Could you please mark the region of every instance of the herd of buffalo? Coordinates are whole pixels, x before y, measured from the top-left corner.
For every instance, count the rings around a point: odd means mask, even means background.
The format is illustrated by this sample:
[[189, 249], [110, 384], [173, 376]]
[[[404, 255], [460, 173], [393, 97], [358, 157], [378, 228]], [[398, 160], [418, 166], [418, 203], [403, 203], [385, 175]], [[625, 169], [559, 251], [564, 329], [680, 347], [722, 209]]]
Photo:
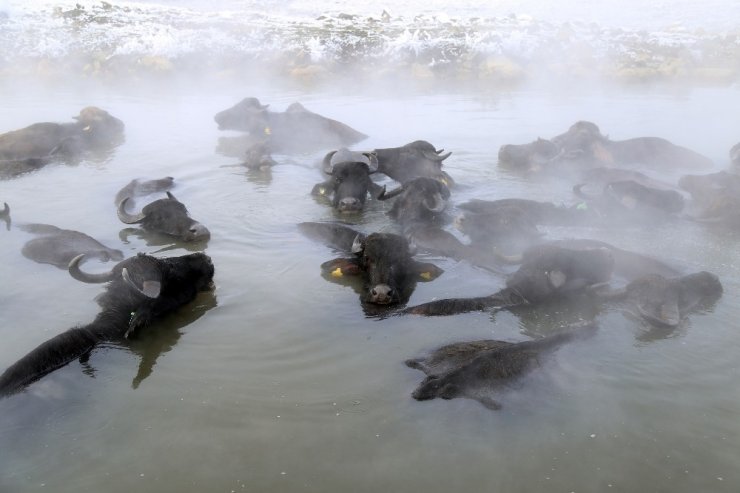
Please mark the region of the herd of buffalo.
[[[421, 139], [398, 147], [356, 151], [348, 148], [368, 137], [343, 123], [315, 114], [296, 102], [282, 112], [271, 111], [255, 98], [248, 98], [214, 116], [219, 128], [246, 132], [240, 141], [243, 166], [256, 173], [275, 165], [272, 155], [328, 150], [320, 166], [326, 179], [314, 186], [310, 194], [342, 214], [361, 214], [368, 200], [393, 201], [387, 214], [397, 233], [363, 233], [342, 222], [307, 222], [297, 225], [301, 233], [343, 254], [320, 265], [323, 277], [333, 282], [346, 283], [358, 291], [363, 309], [372, 316], [443, 316], [472, 311], [525, 309], [568, 301], [590, 306], [618, 305], [642, 323], [666, 332], [675, 329], [690, 313], [711, 307], [724, 291], [717, 275], [704, 271], [686, 273], [655, 258], [592, 239], [547, 239], [539, 227], [557, 226], [651, 225], [661, 222], [699, 222], [736, 230], [740, 223], [740, 143], [731, 149], [728, 171], [705, 173], [714, 164], [707, 157], [658, 137], [642, 137], [620, 141], [608, 139], [593, 122], [578, 121], [563, 134], [521, 145], [503, 145], [499, 152], [499, 166], [534, 179], [569, 179], [575, 196], [571, 207], [517, 197], [495, 200], [477, 199], [455, 205], [464, 212], [453, 220], [447, 212], [456, 182], [441, 167], [450, 154]], [[44, 224], [19, 224], [18, 228], [35, 236], [21, 249], [25, 258], [67, 269], [73, 278], [85, 282], [108, 283], [104, 293], [96, 299], [102, 309], [91, 323], [67, 330], [40, 345], [0, 374], [0, 396], [9, 396], [77, 358], [84, 359], [97, 344], [134, 337], [154, 321], [193, 300], [199, 292], [213, 288], [214, 265], [204, 252], [163, 259], [140, 253], [130, 258], [84, 234]], [[546, 337], [517, 343], [494, 340], [465, 341], [447, 345], [426, 356], [405, 361], [427, 375], [412, 395], [417, 400], [463, 397], [474, 399], [491, 409], [500, 408], [491, 391], [539, 365], [543, 356], [563, 343], [595, 332], [595, 322], [586, 322]], [[74, 123], [39, 123], [0, 135], [0, 179], [17, 178], [53, 162], [84, 159], [93, 153], [110, 152], [123, 142], [124, 123], [103, 110], [90, 106], [82, 110]], [[114, 197], [118, 216], [123, 223], [139, 225], [143, 234], [168, 235], [181, 241], [205, 244], [211, 234], [171, 192], [173, 177], [154, 180], [132, 180]], [[444, 272], [436, 265], [413, 258], [418, 251], [464, 261], [506, 279], [503, 289], [475, 297], [442, 299], [407, 307], [417, 282], [431, 282]], [[660, 181], [640, 171], [670, 168], [700, 173], [683, 175], [676, 184]], [[89, 259], [119, 262], [106, 274], [87, 274], [80, 266]], [[380, 184], [377, 177], [388, 177], [399, 184], [391, 190]], [[10, 207], [5, 203], [0, 216], [11, 229]], [[135, 201], [157, 194], [164, 196], [139, 207]]]

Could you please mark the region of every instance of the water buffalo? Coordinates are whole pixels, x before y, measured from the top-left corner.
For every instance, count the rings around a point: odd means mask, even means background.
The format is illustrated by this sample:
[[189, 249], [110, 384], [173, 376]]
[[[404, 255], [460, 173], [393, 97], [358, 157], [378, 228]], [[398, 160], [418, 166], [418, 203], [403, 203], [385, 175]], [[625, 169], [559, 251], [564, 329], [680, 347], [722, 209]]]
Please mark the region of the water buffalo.
[[454, 185], [454, 180], [445, 172], [441, 170], [443, 161], [450, 156], [451, 152], [443, 153], [443, 149], [438, 150], [429, 142], [422, 140], [418, 140], [399, 147], [378, 149], [373, 151], [377, 157], [378, 163], [378, 171], [403, 184], [417, 177], [427, 177], [436, 179], [448, 186]]
[[733, 227], [740, 225], [740, 176], [726, 171], [704, 175], [687, 175], [680, 177], [679, 186], [691, 194], [692, 200], [689, 217], [702, 222], [720, 224]]
[[421, 262], [414, 259], [415, 249], [403, 236], [387, 233], [375, 233], [365, 236], [345, 226], [330, 223], [300, 223], [299, 229], [309, 237], [319, 239], [330, 245], [345, 250], [349, 237], [354, 236], [348, 251], [355, 255], [350, 258], [342, 257], [322, 263], [321, 270], [327, 278], [341, 280], [347, 277], [362, 279], [361, 302], [376, 305], [393, 305], [407, 303], [418, 281], [430, 281], [442, 274], [443, 270], [433, 264]]
[[621, 289], [600, 294], [603, 300], [626, 301], [631, 309], [640, 317], [651, 324], [660, 327], [674, 328], [692, 312], [703, 305], [716, 301], [722, 294], [723, 288], [717, 276], [705, 271], [678, 277], [668, 278], [655, 274], [645, 275], [631, 282]]
[[360, 211], [364, 206], [367, 194], [377, 195], [381, 189], [378, 185], [373, 182], [370, 175], [376, 172], [378, 167], [377, 158], [371, 153], [362, 153], [349, 151], [346, 147], [338, 150], [329, 152], [323, 159], [322, 167], [324, 172], [331, 177], [326, 181], [315, 185], [311, 193], [316, 196], [329, 197], [333, 206], [338, 212], [349, 213]]
[[[566, 213], [565, 209], [559, 208], [553, 204], [543, 203], [521, 199], [504, 199], [485, 203], [486, 207], [481, 207], [483, 201], [478, 201], [472, 204], [472, 208], [480, 210], [486, 210], [486, 212], [473, 212], [465, 207], [471, 207], [471, 203], [460, 205], [466, 211], [456, 217], [454, 222], [457, 229], [471, 239], [471, 244], [483, 249], [491, 249], [501, 254], [510, 255], [514, 252], [520, 252], [535, 243], [539, 242], [543, 235], [537, 227], [538, 222], [543, 221], [546, 214]], [[574, 209], [574, 214], [581, 212]]]
[[127, 224], [140, 224], [143, 229], [149, 232], [155, 232], [177, 237], [185, 241], [204, 241], [210, 238], [210, 232], [205, 226], [190, 217], [184, 204], [178, 201], [169, 191], [166, 198], [157, 200], [147, 205], [138, 214], [129, 214], [126, 210], [126, 206], [131, 198], [127, 197], [118, 204], [118, 216], [121, 221]]
[[647, 222], [648, 225], [653, 226], [659, 217], [664, 219], [671, 215], [676, 215], [683, 211], [685, 203], [683, 196], [678, 191], [650, 187], [633, 180], [608, 182], [600, 195], [587, 194], [581, 190], [584, 185], [576, 185], [573, 189], [575, 195], [586, 201], [590, 208], [594, 209], [603, 217], [612, 222], [616, 219], [631, 222]]
[[451, 193], [445, 184], [432, 178], [419, 177], [411, 180], [391, 192], [386, 192], [385, 187], [377, 199], [387, 200], [395, 197], [395, 201], [388, 213], [400, 226], [402, 233], [409, 241], [424, 251], [461, 260], [466, 260], [478, 266], [498, 272], [501, 262], [495, 253], [485, 251], [463, 243], [452, 234], [442, 229], [448, 221], [445, 209]]
[[35, 234], [40, 236], [27, 242], [22, 248], [22, 254], [27, 258], [36, 262], [50, 264], [66, 270], [71, 260], [79, 255], [84, 254], [86, 259], [96, 259], [105, 262], [111, 260], [118, 261], [123, 259], [123, 254], [120, 250], [109, 248], [88, 235], [77, 231], [61, 229], [55, 226], [43, 224], [27, 224], [19, 227], [24, 231]]
[[482, 297], [443, 299], [407, 308], [404, 313], [424, 315], [448, 315], [465, 312], [542, 303], [563, 296], [571, 296], [585, 293], [588, 288], [608, 282], [614, 269], [614, 259], [610, 249], [601, 247], [585, 249], [568, 248], [552, 244], [542, 244], [529, 249], [524, 254], [521, 266], [506, 280], [506, 287], [491, 295]]
[[542, 171], [558, 172], [559, 168], [573, 166], [579, 168], [601, 166], [625, 166], [639, 164], [662, 167], [708, 168], [712, 166], [712, 160], [689, 149], [674, 144], [664, 139], [656, 137], [641, 137], [619, 141], [611, 140], [600, 132], [599, 128], [593, 122], [580, 121], [570, 127], [568, 131], [549, 140], [549, 144], [541, 138], [529, 144], [502, 146], [499, 151], [499, 164], [523, 171], [533, 172]]
[[268, 110], [268, 105], [262, 105], [257, 98], [248, 97], [230, 108], [217, 113], [214, 118], [220, 129], [239, 130], [249, 132], [250, 136], [261, 140], [269, 147], [270, 151], [279, 153], [302, 152], [350, 145], [365, 139], [366, 135], [353, 129], [347, 125], [312, 112], [299, 103], [293, 103], [283, 112], [273, 112]]
[[194, 299], [199, 292], [211, 289], [214, 267], [209, 257], [201, 252], [184, 256], [162, 259], [142, 254], [122, 261], [106, 274], [91, 275], [83, 273], [77, 268], [82, 256], [75, 258], [70, 264], [70, 272], [76, 278], [91, 282], [109, 282], [105, 291], [97, 300], [102, 309], [91, 324], [70, 329], [46, 341], [9, 367], [0, 377], [0, 396], [8, 396], [18, 392], [45, 375], [89, 353], [96, 345], [106, 342], [120, 342], [149, 326], [153, 321], [170, 313]]
[[426, 357], [407, 360], [405, 365], [423, 371], [427, 376], [411, 395], [417, 400], [430, 400], [438, 397], [447, 400], [455, 398], [468, 398], [476, 400], [489, 409], [496, 410], [501, 408], [501, 404], [490, 396], [494, 391], [507, 386], [513, 381], [542, 364], [542, 357], [556, 349], [564, 343], [593, 334], [597, 328], [592, 323], [571, 328], [568, 330], [538, 339], [514, 343], [496, 340], [482, 340], [449, 344], [436, 350]]
[[730, 150], [729, 153], [731, 166], [736, 168], [740, 167], [740, 143], [736, 143]]
[[87, 151], [111, 148], [121, 143], [123, 139], [124, 123], [102, 109], [90, 106], [81, 110], [74, 123], [37, 123], [21, 129], [0, 134], [0, 158], [1, 176], [6, 177], [39, 168], [54, 159], [75, 157]]
[[158, 179], [149, 180], [137, 179], [133, 179], [118, 192], [114, 199], [114, 204], [118, 206], [125, 198], [130, 198], [128, 205], [133, 205], [133, 198], [169, 191], [174, 187], [174, 178], [169, 176]]

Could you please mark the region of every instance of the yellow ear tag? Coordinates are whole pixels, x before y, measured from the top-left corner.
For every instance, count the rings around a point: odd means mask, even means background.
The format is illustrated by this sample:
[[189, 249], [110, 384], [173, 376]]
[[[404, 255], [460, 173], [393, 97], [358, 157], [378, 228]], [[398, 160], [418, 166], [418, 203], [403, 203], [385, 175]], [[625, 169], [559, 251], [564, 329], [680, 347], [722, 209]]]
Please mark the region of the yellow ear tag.
[[271, 135], [271, 129], [269, 127], [265, 127], [264, 132], [265, 135]]
[[332, 277], [342, 277], [343, 275], [343, 273], [340, 267], [339, 267], [332, 271], [331, 273]]
[[444, 185], [449, 186], [449, 184], [447, 180], [443, 178], [440, 180]]
[[323, 188], [319, 188], [319, 194], [321, 195], [325, 195], [326, 191], [326, 189], [322, 187]]
[[87, 131], [86, 132], [91, 130], [91, 126], [89, 125], [85, 127], [84, 126], [83, 131]]
[[432, 276], [430, 272], [422, 272], [420, 275], [421, 278], [427, 280], [431, 280]]

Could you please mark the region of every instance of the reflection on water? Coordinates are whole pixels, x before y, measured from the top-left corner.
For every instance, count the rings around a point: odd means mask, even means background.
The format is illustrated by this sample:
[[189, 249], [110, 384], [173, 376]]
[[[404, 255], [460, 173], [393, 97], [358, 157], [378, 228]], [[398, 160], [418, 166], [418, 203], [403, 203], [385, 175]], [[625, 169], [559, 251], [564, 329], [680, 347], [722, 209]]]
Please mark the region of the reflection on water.
[[[363, 215], [343, 216], [309, 194], [322, 177], [318, 165], [325, 152], [280, 156], [267, 177], [236, 167], [237, 161], [214, 150], [221, 136], [212, 115], [251, 94], [282, 108], [295, 101], [369, 133], [361, 149], [385, 148], [422, 138], [453, 152], [444, 167], [459, 185], [452, 191], [450, 213], [467, 200], [518, 197], [572, 204], [569, 180], [528, 180], [495, 166], [499, 146], [560, 133], [574, 122], [588, 118], [617, 139], [656, 134], [709, 156], [718, 170], [727, 166], [727, 150], [737, 142], [740, 114], [726, 110], [740, 105], [740, 95], [734, 87], [675, 91], [641, 87], [619, 92], [532, 91], [391, 95], [238, 86], [216, 93], [185, 85], [176, 89], [131, 89], [47, 92], [13, 87], [0, 118], [0, 132], [71, 113], [96, 103], [126, 122], [126, 141], [103, 163], [84, 161], [73, 167], [53, 164], [0, 185], [0, 203], [7, 201], [22, 220], [37, 220], [85, 232], [128, 257], [140, 251], [169, 256], [202, 249], [215, 261], [217, 291], [204, 295], [127, 346], [100, 348], [83, 364], [75, 362], [34, 384], [27, 393], [0, 401], [1, 488], [5, 492], [33, 491], [44, 485], [62, 490], [151, 491], [388, 491], [481, 489], [506, 491], [640, 491], [649, 488], [679, 492], [737, 490], [740, 437], [737, 346], [738, 235], [682, 221], [638, 228], [576, 227], [545, 229], [549, 238], [587, 237], [658, 257], [689, 272], [705, 269], [720, 275], [726, 293], [712, 309], [694, 314], [671, 334], [652, 333], [615, 307], [572, 304], [444, 317], [366, 317], [356, 289], [322, 279], [321, 264], [336, 255], [331, 249], [302, 235], [296, 224], [307, 221], [344, 221], [363, 232], [399, 232], [386, 213], [393, 204], [369, 199]], [[494, 413], [469, 400], [417, 402], [410, 398], [420, 376], [402, 361], [451, 342], [489, 338], [514, 342], [549, 335], [569, 323], [592, 319], [600, 326], [593, 338], [561, 348], [540, 374], [508, 389], [503, 410]], [[94, 317], [99, 287], [75, 283], [66, 273], [25, 261], [20, 252], [27, 235], [0, 233], [2, 296], [0, 300], [0, 364], [5, 367], [50, 336]], [[191, 245], [121, 227], [111, 201], [120, 188], [140, 176], [175, 176], [178, 197], [212, 233], [207, 245]], [[441, 298], [487, 295], [501, 289], [505, 277], [449, 258], [418, 254], [445, 271], [436, 281], [416, 285], [411, 305]], [[654, 178], [676, 183], [681, 169], [641, 170]]]

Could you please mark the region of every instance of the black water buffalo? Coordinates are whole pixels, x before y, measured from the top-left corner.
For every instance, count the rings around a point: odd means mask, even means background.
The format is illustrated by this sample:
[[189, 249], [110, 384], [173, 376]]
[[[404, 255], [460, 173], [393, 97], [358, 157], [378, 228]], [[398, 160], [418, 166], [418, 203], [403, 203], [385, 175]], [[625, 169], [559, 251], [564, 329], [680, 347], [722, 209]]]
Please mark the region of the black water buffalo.
[[26, 242], [22, 249], [22, 253], [25, 257], [38, 263], [51, 264], [66, 270], [71, 260], [79, 255], [84, 254], [86, 259], [95, 259], [106, 262], [111, 260], [118, 261], [123, 259], [123, 254], [120, 250], [109, 248], [88, 235], [77, 231], [61, 229], [55, 226], [43, 224], [28, 224], [19, 227], [24, 231], [38, 235], [38, 237]]
[[400, 187], [389, 192], [384, 189], [377, 198], [381, 200], [396, 199], [388, 213], [400, 226], [403, 235], [420, 249], [428, 252], [470, 262], [486, 269], [498, 271], [501, 263], [496, 253], [490, 253], [463, 243], [452, 234], [442, 229], [445, 223], [449, 222], [445, 210], [450, 193], [446, 185], [440, 181], [427, 177], [417, 177], [405, 183]]
[[127, 224], [139, 224], [144, 230], [174, 236], [188, 242], [193, 241], [204, 241], [210, 238], [210, 232], [205, 226], [190, 217], [184, 204], [178, 201], [169, 191], [166, 198], [157, 200], [147, 205], [138, 214], [129, 214], [126, 210], [126, 206], [130, 199], [128, 197], [120, 202], [118, 206], [118, 216], [121, 221]]
[[37, 123], [21, 129], [0, 134], [0, 177], [8, 177], [39, 168], [52, 160], [77, 157], [86, 151], [108, 149], [123, 142], [124, 123], [102, 109], [90, 106], [81, 110], [74, 123]]
[[443, 299], [407, 308], [404, 313], [427, 315], [445, 315], [496, 308], [502, 308], [541, 303], [564, 296], [571, 296], [585, 293], [588, 288], [608, 282], [614, 269], [614, 259], [610, 249], [601, 247], [584, 249], [567, 248], [552, 244], [543, 244], [531, 248], [524, 253], [521, 267], [506, 280], [506, 287], [491, 295], [482, 297]]
[[689, 209], [689, 217], [696, 220], [707, 223], [714, 223], [732, 227], [740, 227], [740, 176], [726, 171], [704, 175], [687, 175], [680, 177], [679, 186], [691, 194], [692, 200]]
[[573, 189], [575, 195], [583, 200], [603, 217], [611, 221], [616, 219], [631, 222], [647, 222], [651, 227], [655, 224], [657, 218], [665, 219], [669, 216], [674, 216], [683, 211], [685, 204], [683, 196], [677, 191], [650, 187], [633, 180], [625, 180], [606, 183], [600, 195], [588, 194], [582, 191], [583, 185], [576, 185]]
[[692, 312], [715, 301], [722, 295], [723, 287], [717, 276], [705, 271], [678, 277], [668, 278], [655, 274], [646, 275], [634, 280], [621, 289], [598, 294], [602, 299], [610, 301], [626, 301], [630, 308], [635, 314], [651, 324], [660, 327], [674, 328]]
[[455, 398], [468, 398], [476, 400], [489, 409], [496, 410], [501, 408], [501, 404], [491, 397], [495, 391], [511, 384], [512, 381], [541, 366], [543, 357], [567, 342], [593, 334], [597, 327], [592, 324], [586, 324], [539, 339], [514, 343], [496, 340], [482, 340], [449, 344], [436, 350], [426, 357], [407, 360], [405, 365], [423, 371], [427, 376], [411, 395], [417, 400], [430, 400], [438, 397], [447, 400]]
[[134, 205], [133, 198], [169, 191], [174, 187], [174, 178], [169, 176], [158, 179], [147, 180], [141, 179], [133, 179], [118, 192], [114, 199], [114, 204], [117, 205], [127, 198], [131, 199], [126, 205]]
[[443, 149], [438, 150], [429, 142], [422, 140], [418, 140], [399, 147], [376, 149], [372, 152], [377, 156], [378, 164], [378, 171], [403, 184], [417, 177], [427, 177], [436, 179], [448, 186], [454, 185], [454, 180], [445, 172], [441, 169], [444, 160], [450, 156], [451, 152], [443, 153]]
[[321, 270], [327, 278], [342, 281], [345, 277], [362, 279], [361, 302], [376, 305], [393, 305], [407, 303], [418, 281], [431, 281], [444, 272], [434, 264], [421, 262], [414, 259], [415, 248], [402, 236], [388, 233], [375, 233], [365, 236], [346, 226], [333, 224], [308, 222], [299, 224], [299, 229], [309, 237], [320, 240], [333, 247], [345, 250], [350, 237], [354, 236], [348, 251], [355, 255], [350, 258], [342, 257], [322, 263]]
[[239, 130], [249, 132], [250, 136], [265, 143], [272, 152], [282, 153], [311, 151], [351, 145], [367, 138], [365, 134], [357, 131], [345, 124], [309, 111], [299, 103], [293, 103], [283, 112], [273, 112], [268, 110], [268, 105], [262, 105], [257, 98], [248, 97], [232, 107], [216, 114], [214, 118], [220, 129]]
[[102, 308], [92, 323], [70, 329], [46, 341], [9, 367], [0, 377], [0, 396], [7, 396], [20, 391], [45, 375], [89, 353], [96, 345], [106, 342], [119, 342], [151, 325], [153, 321], [170, 313], [194, 299], [199, 292], [211, 289], [214, 270], [210, 257], [200, 253], [162, 259], [142, 254], [125, 260], [116, 265], [110, 273], [94, 275], [84, 274], [77, 267], [81, 256], [74, 259], [70, 264], [70, 273], [78, 279], [89, 282], [109, 282], [104, 293], [96, 299]]
[[662, 167], [708, 168], [712, 166], [712, 161], [707, 157], [658, 137], [641, 137], [619, 141], [611, 140], [600, 132], [598, 126], [591, 122], [579, 121], [570, 127], [568, 131], [547, 141], [540, 139], [528, 144], [502, 146], [499, 151], [499, 165], [530, 172], [549, 171], [557, 174], [562, 167], [574, 166], [578, 168], [601, 166], [621, 166], [638, 164]]
[[323, 158], [322, 170], [331, 177], [327, 180], [314, 186], [312, 191], [312, 195], [325, 197], [329, 198], [333, 207], [339, 212], [348, 213], [360, 211], [364, 206], [367, 194], [376, 195], [380, 192], [381, 188], [371, 180], [370, 175], [376, 172], [378, 168], [377, 158], [371, 153], [362, 153], [350, 151], [345, 148], [330, 152]]

